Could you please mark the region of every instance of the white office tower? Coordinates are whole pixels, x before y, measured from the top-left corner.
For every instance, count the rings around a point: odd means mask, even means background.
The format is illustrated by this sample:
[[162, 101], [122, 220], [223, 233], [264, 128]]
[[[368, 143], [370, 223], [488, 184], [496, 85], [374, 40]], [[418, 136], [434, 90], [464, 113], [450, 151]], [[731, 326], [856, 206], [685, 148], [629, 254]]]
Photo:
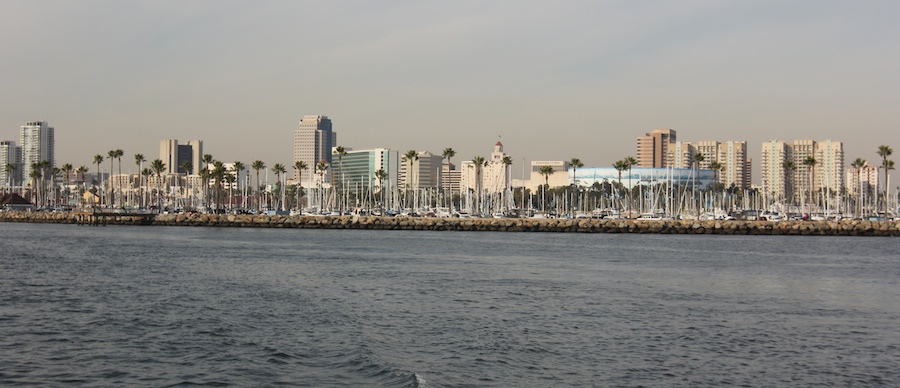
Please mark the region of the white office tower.
[[[21, 157], [21, 149], [12, 141], [0, 141], [0, 186], [14, 186], [21, 180], [18, 173], [21, 171], [20, 161]], [[11, 165], [11, 169], [7, 167]]]
[[32, 167], [35, 163], [45, 161], [49, 163], [48, 168], [55, 167], [54, 134], [54, 128], [49, 126], [47, 122], [43, 121], [31, 121], [22, 126], [20, 132], [21, 162], [21, 171], [18, 175], [26, 179], [31, 175]]

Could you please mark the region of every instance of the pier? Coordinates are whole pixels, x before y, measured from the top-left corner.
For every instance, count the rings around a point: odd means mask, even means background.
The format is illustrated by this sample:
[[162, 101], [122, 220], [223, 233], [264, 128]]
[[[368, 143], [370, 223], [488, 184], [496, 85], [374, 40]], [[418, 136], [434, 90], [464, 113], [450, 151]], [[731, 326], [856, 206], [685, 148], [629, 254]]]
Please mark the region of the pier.
[[71, 213], [77, 225], [100, 226], [105, 226], [111, 223], [114, 224], [151, 225], [157, 213], [145, 211], [133, 211], [114, 209], [89, 209], [73, 212]]

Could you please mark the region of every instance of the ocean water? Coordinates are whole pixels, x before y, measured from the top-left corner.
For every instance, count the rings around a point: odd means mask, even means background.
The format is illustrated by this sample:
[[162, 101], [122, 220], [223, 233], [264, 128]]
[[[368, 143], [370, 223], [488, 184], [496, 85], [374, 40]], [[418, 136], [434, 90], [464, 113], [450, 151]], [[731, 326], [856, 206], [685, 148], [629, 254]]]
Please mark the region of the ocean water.
[[900, 376], [900, 240], [891, 238], [561, 234], [242, 229], [166, 227], [94, 227], [0, 223], [0, 385], [155, 386], [469, 387], [632, 386], [899, 386]]

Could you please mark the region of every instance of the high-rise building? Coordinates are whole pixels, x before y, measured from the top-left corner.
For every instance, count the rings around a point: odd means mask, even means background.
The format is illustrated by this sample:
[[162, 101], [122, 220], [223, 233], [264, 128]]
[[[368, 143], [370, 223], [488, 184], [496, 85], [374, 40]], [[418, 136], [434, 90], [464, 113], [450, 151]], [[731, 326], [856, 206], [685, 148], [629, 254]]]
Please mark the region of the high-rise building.
[[745, 141], [728, 141], [718, 144], [718, 156], [716, 159], [723, 169], [719, 174], [719, 182], [729, 187], [733, 184], [736, 188], [747, 189], [751, 188], [751, 171], [752, 159], [747, 158], [747, 145]]
[[789, 146], [791, 150], [791, 159], [796, 169], [793, 174], [793, 179], [791, 184], [794, 192], [794, 196], [798, 198], [805, 193], [810, 193], [811, 184], [813, 188], [817, 184], [810, 180], [812, 173], [812, 169], [805, 164], [808, 157], [815, 158], [815, 152], [816, 142], [813, 140], [794, 140]]
[[[669, 146], [666, 159], [667, 167], [678, 168], [698, 168], [702, 170], [711, 169], [712, 163], [717, 162], [720, 166], [720, 170], [713, 175], [718, 177], [718, 182], [729, 188], [732, 184], [739, 188], [751, 188], [750, 160], [746, 158], [746, 141], [728, 141], [724, 142], [714, 141], [686, 142], [677, 141]], [[698, 163], [694, 163], [697, 153], [704, 157]]]
[[670, 129], [660, 128], [637, 138], [637, 167], [667, 167], [666, 160], [669, 146], [676, 142], [676, 130]]
[[19, 176], [27, 179], [31, 174], [33, 164], [45, 161], [49, 162], [49, 168], [55, 167], [54, 128], [49, 126], [47, 122], [43, 121], [31, 121], [22, 126], [20, 131], [21, 163], [21, 172]]
[[[0, 186], [12, 185], [16, 185], [21, 179], [18, 174], [21, 170], [21, 149], [12, 141], [0, 141]], [[13, 169], [8, 171], [7, 167], [7, 166], [11, 165]]]
[[793, 163], [791, 156], [791, 149], [790, 145], [782, 141], [773, 140], [768, 142], [763, 142], [760, 161], [761, 165], [761, 175], [763, 191], [764, 195], [771, 195], [778, 198], [783, 198], [787, 193], [787, 186], [788, 182], [793, 182], [791, 178], [797, 166], [786, 166], [785, 162], [790, 161]]
[[[199, 175], [200, 171], [205, 168], [202, 161], [203, 151], [202, 140], [190, 140], [185, 144], [179, 144], [177, 139], [163, 139], [160, 144], [160, 159], [165, 163], [167, 174], [184, 174]], [[191, 165], [189, 170], [183, 168], [182, 164], [189, 161]]]
[[[330, 174], [333, 170], [332, 157], [332, 148], [337, 146], [337, 133], [332, 130], [332, 122], [327, 116], [315, 115], [306, 115], [300, 120], [298, 128], [294, 131], [293, 154], [293, 162], [302, 161], [312, 168], [319, 162], [324, 160], [330, 167], [326, 172]], [[297, 177], [297, 172], [295, 171], [295, 180]]]
[[[509, 187], [509, 178], [507, 174], [507, 166], [503, 164], [503, 159], [510, 156], [504, 152], [502, 143], [498, 141], [494, 146], [490, 157], [485, 159], [485, 163], [481, 169], [481, 188], [484, 193], [501, 193]], [[477, 178], [474, 161], [462, 161], [461, 166], [460, 177], [462, 186], [474, 189]]]
[[461, 187], [461, 172], [454, 163], [447, 162], [442, 163], [442, 188], [448, 191], [450, 195], [459, 194]]
[[833, 193], [840, 193], [845, 183], [844, 175], [845, 171], [843, 146], [842, 142], [829, 140], [825, 140], [816, 143], [815, 152], [816, 163], [814, 173], [815, 177], [814, 179], [815, 183], [814, 190], [818, 191], [823, 190]]
[[[398, 180], [400, 188], [411, 189], [439, 188], [443, 157], [439, 155], [432, 154], [428, 151], [419, 151], [411, 163], [404, 155], [400, 163]], [[409, 169], [411, 164], [412, 170]]]
[[[827, 140], [817, 142], [813, 140], [795, 140], [790, 143], [778, 141], [764, 142], [762, 149], [762, 175], [763, 185], [767, 193], [778, 196], [791, 195], [795, 201], [807, 197], [812, 193], [820, 192], [824, 190], [833, 194], [840, 193], [846, 183], [844, 176], [845, 171], [843, 147], [842, 142]], [[790, 188], [790, 193], [785, 192], [786, 188]]]
[[671, 144], [667, 147], [666, 162], [664, 166], [674, 168], [692, 168], [693, 164], [694, 156], [696, 152], [695, 143], [678, 141]]

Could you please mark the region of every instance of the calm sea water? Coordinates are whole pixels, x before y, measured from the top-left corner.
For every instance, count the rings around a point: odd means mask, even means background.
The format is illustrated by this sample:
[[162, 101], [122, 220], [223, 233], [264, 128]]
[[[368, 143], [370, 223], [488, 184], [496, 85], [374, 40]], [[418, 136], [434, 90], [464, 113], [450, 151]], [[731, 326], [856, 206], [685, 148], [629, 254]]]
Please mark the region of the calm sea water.
[[0, 385], [173, 386], [177, 385], [458, 387], [471, 386], [900, 386], [900, 240], [888, 238], [682, 236], [230, 229], [159, 227], [88, 227], [0, 223]]

